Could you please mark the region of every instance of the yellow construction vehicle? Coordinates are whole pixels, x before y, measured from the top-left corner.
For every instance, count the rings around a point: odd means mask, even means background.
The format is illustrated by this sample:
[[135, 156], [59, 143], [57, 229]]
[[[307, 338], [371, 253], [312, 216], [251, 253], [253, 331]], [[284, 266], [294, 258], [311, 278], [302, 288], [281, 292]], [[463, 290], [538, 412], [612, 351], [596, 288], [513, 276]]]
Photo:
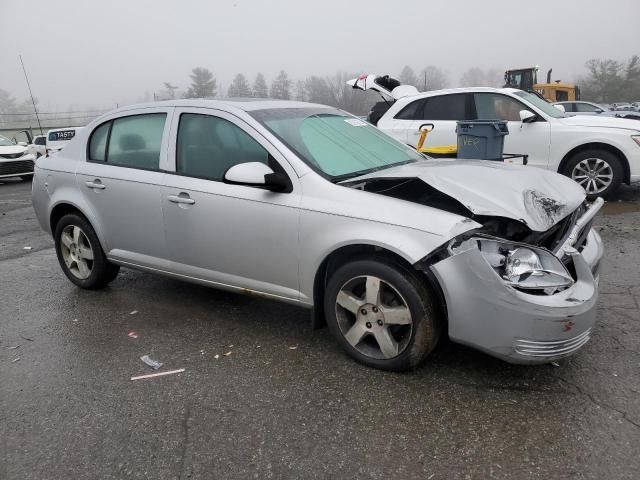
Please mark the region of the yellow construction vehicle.
[[507, 70], [505, 73], [505, 87], [517, 88], [537, 94], [549, 102], [570, 101], [579, 100], [580, 96], [579, 87], [574, 84], [561, 82], [560, 80], [551, 83], [551, 78], [552, 68], [547, 73], [547, 79], [546, 83], [537, 83], [537, 73], [540, 67], [536, 66], [535, 67]]

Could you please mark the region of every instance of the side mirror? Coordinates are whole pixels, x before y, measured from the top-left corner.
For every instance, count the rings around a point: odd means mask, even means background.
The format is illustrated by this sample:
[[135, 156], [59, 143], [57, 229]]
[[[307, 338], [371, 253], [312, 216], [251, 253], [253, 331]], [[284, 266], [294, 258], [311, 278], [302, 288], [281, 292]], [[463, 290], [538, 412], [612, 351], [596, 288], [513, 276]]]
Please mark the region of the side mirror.
[[29, 145], [25, 142], [18, 142], [17, 145], [25, 147]]
[[600, 114], [604, 112], [604, 110], [600, 109], [596, 109], [595, 112], [596, 114]]
[[560, 104], [554, 104], [553, 106], [562, 112], [565, 113], [566, 111], [564, 106]]
[[520, 118], [523, 123], [528, 123], [532, 122], [536, 117], [536, 114], [528, 110], [520, 110], [519, 113]]
[[288, 177], [282, 173], [276, 173], [269, 167], [263, 163], [259, 162], [249, 162], [238, 164], [231, 167], [226, 171], [223, 177], [225, 183], [258, 187], [262, 187], [271, 191], [284, 192], [290, 189], [290, 183]]

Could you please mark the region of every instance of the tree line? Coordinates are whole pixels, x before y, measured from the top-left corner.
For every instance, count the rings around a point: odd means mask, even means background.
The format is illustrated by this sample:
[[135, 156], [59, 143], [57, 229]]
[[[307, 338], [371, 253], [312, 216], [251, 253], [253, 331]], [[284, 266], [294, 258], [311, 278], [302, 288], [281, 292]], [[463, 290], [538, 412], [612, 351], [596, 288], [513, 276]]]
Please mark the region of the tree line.
[[[189, 75], [190, 85], [183, 91], [171, 82], [165, 82], [161, 90], [153, 95], [155, 99], [226, 97], [242, 97], [290, 99], [331, 105], [359, 115], [365, 115], [373, 103], [382, 100], [378, 94], [370, 92], [355, 91], [344, 83], [349, 79], [357, 77], [359, 73], [349, 72], [338, 72], [332, 75], [314, 75], [295, 81], [282, 69], [269, 85], [263, 73], [257, 73], [251, 82], [242, 72], [237, 74], [226, 90], [218, 92], [218, 82], [213, 73], [205, 67], [195, 67]], [[586, 74], [577, 79], [582, 99], [605, 103], [626, 101], [633, 102], [640, 101], [640, 57], [636, 55], [624, 61], [613, 59], [590, 59], [585, 64]], [[437, 90], [453, 86], [449, 74], [433, 64], [417, 70], [407, 64], [397, 75], [389, 72], [402, 83], [412, 85], [421, 91]], [[471, 67], [462, 74], [457, 83], [461, 86], [484, 86], [499, 87], [503, 85], [503, 71], [495, 68], [483, 69], [479, 67]], [[12, 97], [9, 92], [0, 88], [0, 125], [13, 123], [19, 114], [32, 115], [33, 107], [29, 98], [19, 101]]]

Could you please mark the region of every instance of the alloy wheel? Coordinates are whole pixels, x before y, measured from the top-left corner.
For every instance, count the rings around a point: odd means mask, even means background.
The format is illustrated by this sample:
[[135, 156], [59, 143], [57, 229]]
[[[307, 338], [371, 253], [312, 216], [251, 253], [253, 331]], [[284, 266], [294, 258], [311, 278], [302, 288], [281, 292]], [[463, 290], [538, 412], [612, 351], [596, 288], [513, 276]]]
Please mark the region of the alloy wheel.
[[579, 162], [574, 168], [571, 174], [571, 178], [579, 184], [585, 189], [586, 193], [592, 195], [601, 193], [607, 189], [612, 183], [613, 179], [613, 170], [610, 164], [604, 160], [599, 158], [588, 158]]
[[90, 243], [84, 231], [76, 225], [67, 225], [62, 232], [60, 240], [60, 246], [63, 259], [70, 272], [77, 278], [81, 280], [87, 279], [91, 274], [93, 267], [94, 254]]
[[336, 316], [341, 333], [350, 345], [363, 355], [377, 359], [390, 359], [398, 356], [406, 349], [411, 339], [413, 324], [412, 316], [406, 300], [402, 296], [392, 285], [374, 276], [360, 276], [347, 281], [341, 288], [336, 299]]

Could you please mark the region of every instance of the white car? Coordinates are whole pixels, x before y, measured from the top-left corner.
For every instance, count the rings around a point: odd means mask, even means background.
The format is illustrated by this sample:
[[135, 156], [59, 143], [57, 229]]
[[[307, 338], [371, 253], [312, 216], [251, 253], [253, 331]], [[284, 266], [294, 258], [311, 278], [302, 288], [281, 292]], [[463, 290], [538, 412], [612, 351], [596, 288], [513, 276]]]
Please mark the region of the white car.
[[561, 106], [564, 112], [571, 116], [576, 115], [600, 115], [606, 117], [613, 117], [640, 120], [640, 112], [632, 109], [630, 110], [613, 110], [603, 105], [587, 101], [562, 101], [551, 104], [557, 107]]
[[13, 177], [21, 177], [26, 180], [30, 179], [33, 174], [35, 155], [30, 152], [26, 142], [18, 142], [9, 139], [4, 136], [0, 135], [0, 178]]
[[419, 127], [425, 123], [434, 124], [434, 130], [428, 134], [425, 146], [436, 146], [457, 144], [456, 120], [500, 119], [508, 121], [509, 134], [505, 138], [504, 152], [515, 154], [528, 154], [528, 165], [556, 171], [571, 177], [583, 187], [591, 198], [610, 195], [623, 183], [640, 182], [640, 124], [635, 120], [595, 116], [569, 116], [537, 96], [520, 90], [508, 88], [462, 88], [419, 93], [414, 87], [403, 85], [391, 78], [368, 75], [347, 81], [353, 88], [377, 91], [391, 100], [385, 113], [376, 112], [380, 119], [374, 123], [378, 128], [405, 143], [415, 146], [419, 137]]
[[36, 135], [33, 139], [29, 147], [28, 145], [30, 153], [34, 154], [36, 158], [46, 154], [46, 141], [47, 135]]

